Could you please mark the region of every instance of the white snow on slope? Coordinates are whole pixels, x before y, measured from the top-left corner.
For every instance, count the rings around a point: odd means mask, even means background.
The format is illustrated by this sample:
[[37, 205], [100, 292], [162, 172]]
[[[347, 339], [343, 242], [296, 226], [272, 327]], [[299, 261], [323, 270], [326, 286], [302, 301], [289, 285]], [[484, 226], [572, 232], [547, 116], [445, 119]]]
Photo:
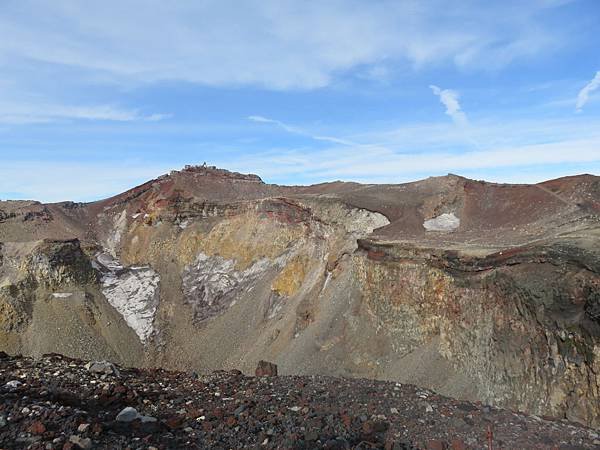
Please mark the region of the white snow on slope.
[[136, 332], [142, 343], [146, 343], [154, 329], [153, 323], [159, 301], [159, 286], [160, 278], [157, 272], [148, 266], [140, 266], [124, 267], [105, 252], [96, 257], [97, 267], [103, 273], [101, 282], [103, 294], [111, 305], [122, 315], [128, 325]]
[[453, 214], [455, 213], [444, 213], [434, 218], [427, 220], [423, 223], [424, 228], [428, 231], [454, 231], [459, 227], [460, 223], [460, 219]]

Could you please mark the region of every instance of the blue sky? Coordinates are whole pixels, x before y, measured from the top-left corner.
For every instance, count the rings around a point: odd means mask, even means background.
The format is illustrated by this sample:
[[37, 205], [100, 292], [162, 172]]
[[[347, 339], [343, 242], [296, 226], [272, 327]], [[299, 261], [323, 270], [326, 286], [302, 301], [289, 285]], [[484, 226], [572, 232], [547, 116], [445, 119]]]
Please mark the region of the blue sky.
[[167, 2], [155, 0], [105, 0], [101, 2], [1, 0], [0, 9], [0, 198], [85, 201], [109, 196], [183, 165], [207, 163], [238, 171], [257, 173], [268, 183], [303, 184], [339, 179], [366, 182], [403, 182], [451, 172], [478, 179], [505, 182], [532, 182], [577, 173], [600, 173], [600, 50], [598, 46], [600, 4], [597, 0], [445, 1], [325, 0], [321, 1], [237, 0]]

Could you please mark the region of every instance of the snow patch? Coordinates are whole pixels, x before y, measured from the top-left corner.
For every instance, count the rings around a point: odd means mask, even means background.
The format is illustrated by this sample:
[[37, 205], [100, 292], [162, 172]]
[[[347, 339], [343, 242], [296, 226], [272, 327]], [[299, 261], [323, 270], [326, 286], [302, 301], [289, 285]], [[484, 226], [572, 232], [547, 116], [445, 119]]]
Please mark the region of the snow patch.
[[423, 226], [427, 231], [453, 231], [457, 229], [460, 225], [460, 219], [453, 214], [455, 213], [444, 213], [434, 218], [424, 221]]
[[364, 209], [357, 208], [353, 208], [348, 211], [348, 221], [344, 221], [347, 231], [358, 236], [362, 236], [370, 234], [376, 229], [390, 224], [390, 221], [382, 214]]
[[72, 293], [53, 293], [52, 296], [54, 298], [68, 298], [72, 296], [74, 294]]
[[159, 302], [159, 288], [160, 276], [149, 266], [140, 266], [124, 267], [108, 253], [102, 253], [96, 256], [95, 266], [102, 272], [101, 287], [104, 295], [108, 301], [123, 317], [128, 325], [136, 332], [142, 343], [146, 343], [154, 329], [153, 323]]

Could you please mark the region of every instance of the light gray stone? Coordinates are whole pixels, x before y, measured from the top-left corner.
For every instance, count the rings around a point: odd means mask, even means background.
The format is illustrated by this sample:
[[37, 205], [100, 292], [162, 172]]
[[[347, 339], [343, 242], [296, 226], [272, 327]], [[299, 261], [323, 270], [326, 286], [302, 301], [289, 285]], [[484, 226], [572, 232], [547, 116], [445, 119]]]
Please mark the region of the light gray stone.
[[137, 410], [135, 408], [131, 407], [127, 407], [122, 410], [119, 413], [116, 418], [116, 421], [120, 422], [124, 422], [128, 423], [140, 418], [141, 417]]
[[71, 435], [69, 439], [69, 441], [80, 448], [85, 450], [93, 448], [92, 447], [92, 443], [91, 439], [87, 438], [83, 438], [77, 435]]
[[88, 371], [94, 373], [110, 375], [121, 376], [118, 370], [114, 364], [110, 362], [106, 361], [93, 361], [95, 362], [90, 362], [85, 366]]

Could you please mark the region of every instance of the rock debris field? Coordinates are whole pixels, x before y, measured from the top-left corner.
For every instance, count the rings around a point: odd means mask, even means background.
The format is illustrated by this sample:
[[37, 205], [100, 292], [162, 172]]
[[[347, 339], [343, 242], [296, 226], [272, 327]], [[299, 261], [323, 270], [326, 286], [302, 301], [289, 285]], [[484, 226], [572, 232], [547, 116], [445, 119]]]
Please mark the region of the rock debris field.
[[233, 449], [241, 448], [338, 449], [596, 449], [600, 448], [600, 437], [597, 431], [569, 422], [542, 418], [448, 398], [411, 385], [388, 382], [315, 376], [275, 376], [276, 366], [262, 362], [257, 370], [262, 376], [247, 376], [238, 371], [218, 371], [208, 375], [152, 369], [126, 369], [104, 362], [86, 362], [53, 354], [37, 359], [8, 355], [0, 351], [0, 449], [149, 449], [196, 448]]

